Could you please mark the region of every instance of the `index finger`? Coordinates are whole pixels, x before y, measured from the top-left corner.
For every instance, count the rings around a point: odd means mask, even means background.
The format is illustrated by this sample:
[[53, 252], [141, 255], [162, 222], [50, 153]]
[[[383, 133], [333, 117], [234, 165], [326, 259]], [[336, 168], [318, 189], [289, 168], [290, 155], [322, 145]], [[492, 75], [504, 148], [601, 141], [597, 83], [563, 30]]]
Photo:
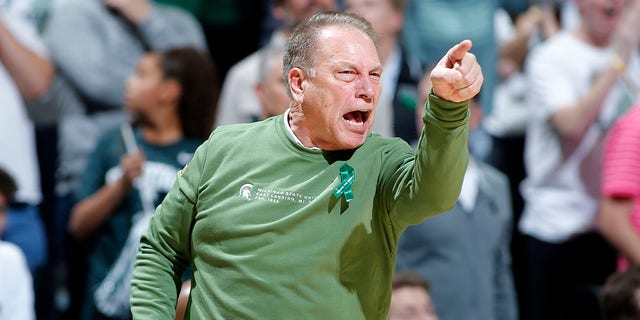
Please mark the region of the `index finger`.
[[456, 62], [460, 62], [464, 57], [467, 52], [471, 49], [472, 45], [471, 40], [466, 39], [457, 44], [453, 47], [447, 52], [447, 57], [448, 63], [447, 67], [452, 68]]

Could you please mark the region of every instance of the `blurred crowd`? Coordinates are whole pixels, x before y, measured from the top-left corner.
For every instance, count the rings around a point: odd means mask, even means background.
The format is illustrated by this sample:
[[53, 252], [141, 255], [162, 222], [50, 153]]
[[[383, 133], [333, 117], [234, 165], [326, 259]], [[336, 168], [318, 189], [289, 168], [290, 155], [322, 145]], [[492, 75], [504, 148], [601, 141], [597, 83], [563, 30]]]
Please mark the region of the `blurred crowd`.
[[[640, 155], [640, 0], [235, 0], [0, 0], [0, 319], [130, 319], [128, 285], [138, 239], [153, 212], [198, 147], [220, 125], [259, 121], [285, 112], [289, 102], [282, 72], [285, 39], [300, 21], [319, 11], [343, 10], [364, 16], [373, 26], [384, 71], [373, 131], [388, 137], [399, 137], [415, 148], [422, 124], [422, 110], [430, 89], [429, 71], [447, 49], [464, 39], [470, 39], [486, 80], [480, 93], [470, 104], [470, 158], [459, 199], [454, 209], [406, 229], [397, 248], [397, 270], [389, 319], [522, 319], [640, 319], [640, 283], [636, 266], [640, 263]], [[186, 306], [178, 302], [178, 318]]]

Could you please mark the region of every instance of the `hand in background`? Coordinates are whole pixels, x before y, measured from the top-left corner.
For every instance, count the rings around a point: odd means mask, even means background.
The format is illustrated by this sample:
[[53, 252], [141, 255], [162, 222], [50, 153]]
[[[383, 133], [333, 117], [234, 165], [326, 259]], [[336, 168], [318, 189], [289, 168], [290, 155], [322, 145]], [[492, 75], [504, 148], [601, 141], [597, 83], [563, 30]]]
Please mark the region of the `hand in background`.
[[632, 51], [639, 47], [640, 41], [640, 33], [637, 31], [640, 30], [640, 1], [634, 0], [629, 2], [627, 9], [623, 12], [619, 22], [613, 35], [612, 46], [618, 56], [622, 59], [625, 64], [628, 63]]
[[148, 17], [150, 13], [152, 8], [151, 3], [147, 0], [103, 0], [106, 6], [113, 9], [118, 11], [127, 19], [135, 24], [141, 23], [143, 21]]
[[128, 184], [132, 184], [136, 178], [142, 175], [145, 158], [144, 154], [139, 151], [132, 154], [125, 155], [121, 158], [120, 165], [123, 171], [123, 177]]

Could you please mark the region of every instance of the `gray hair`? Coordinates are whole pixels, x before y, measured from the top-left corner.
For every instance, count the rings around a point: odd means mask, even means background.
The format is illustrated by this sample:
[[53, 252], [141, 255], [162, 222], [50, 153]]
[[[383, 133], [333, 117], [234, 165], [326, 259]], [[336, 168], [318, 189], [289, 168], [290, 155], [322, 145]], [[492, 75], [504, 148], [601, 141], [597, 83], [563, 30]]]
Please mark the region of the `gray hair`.
[[[369, 37], [377, 48], [377, 40], [373, 29], [370, 23], [365, 19], [355, 14], [339, 11], [318, 12], [306, 20], [297, 25], [285, 43], [285, 51], [283, 61], [283, 75], [286, 87], [289, 88], [288, 75], [290, 70], [297, 67], [303, 69], [313, 78], [318, 48], [320, 44], [318, 40], [319, 35], [322, 30], [332, 26], [352, 27], [361, 31]], [[287, 90], [288, 95], [291, 99], [291, 92]]]

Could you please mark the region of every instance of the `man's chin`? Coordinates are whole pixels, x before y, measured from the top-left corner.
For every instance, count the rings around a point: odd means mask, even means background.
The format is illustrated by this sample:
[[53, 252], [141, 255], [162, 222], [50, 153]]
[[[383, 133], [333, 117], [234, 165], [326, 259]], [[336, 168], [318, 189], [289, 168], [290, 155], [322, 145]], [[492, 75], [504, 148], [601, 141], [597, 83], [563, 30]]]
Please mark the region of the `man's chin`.
[[345, 148], [343, 149], [355, 149], [363, 145], [366, 140], [367, 134], [361, 134], [355, 135], [351, 134], [348, 138], [344, 139], [342, 144]]

